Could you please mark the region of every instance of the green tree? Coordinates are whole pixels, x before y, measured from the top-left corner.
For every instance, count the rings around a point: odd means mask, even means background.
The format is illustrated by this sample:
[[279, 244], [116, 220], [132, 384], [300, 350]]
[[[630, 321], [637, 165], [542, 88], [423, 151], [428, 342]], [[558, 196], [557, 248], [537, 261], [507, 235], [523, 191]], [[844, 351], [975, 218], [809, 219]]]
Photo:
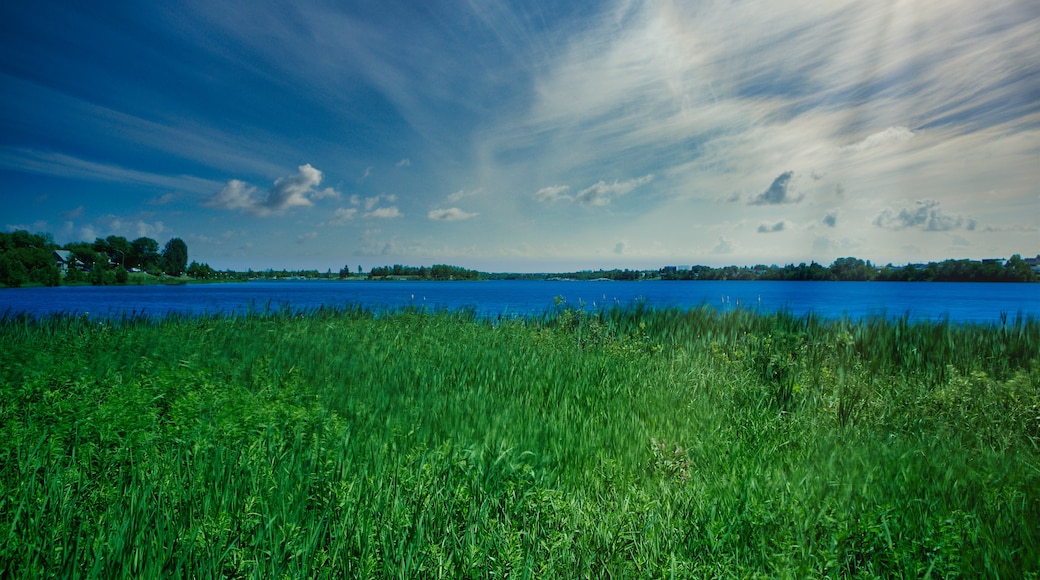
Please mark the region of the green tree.
[[159, 249], [159, 245], [156, 240], [146, 237], [140, 237], [130, 242], [130, 252], [127, 262], [127, 266], [144, 270], [152, 269], [157, 266], [160, 256]]
[[1030, 267], [1022, 258], [1019, 254], [1015, 254], [1004, 264], [1004, 279], [1011, 281], [1015, 281], [1026, 282], [1031, 281], [1035, 278]]
[[179, 238], [173, 238], [167, 242], [164, 248], [161, 260], [162, 269], [169, 275], [179, 277], [185, 272], [188, 262], [188, 250], [185, 242]]
[[215, 278], [215, 272], [207, 263], [200, 264], [193, 260], [188, 267], [186, 272], [188, 276], [197, 279], [210, 279]]
[[22, 263], [10, 257], [5, 253], [0, 253], [0, 284], [10, 287], [16, 287], [20, 286], [28, 281], [28, 272]]

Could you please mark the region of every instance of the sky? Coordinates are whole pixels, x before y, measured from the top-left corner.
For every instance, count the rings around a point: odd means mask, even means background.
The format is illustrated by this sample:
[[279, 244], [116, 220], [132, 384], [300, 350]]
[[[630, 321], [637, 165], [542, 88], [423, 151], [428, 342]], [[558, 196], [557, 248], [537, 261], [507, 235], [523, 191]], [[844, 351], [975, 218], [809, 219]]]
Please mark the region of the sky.
[[113, 235], [185, 240], [190, 258], [219, 269], [328, 269], [445, 263], [494, 272], [809, 263], [854, 256], [880, 264], [1040, 255], [1040, 4], [1033, 0], [752, 0], [540, 1], [448, 0], [82, 2], [39, 0], [0, 4], [0, 228], [52, 233], [58, 244]]

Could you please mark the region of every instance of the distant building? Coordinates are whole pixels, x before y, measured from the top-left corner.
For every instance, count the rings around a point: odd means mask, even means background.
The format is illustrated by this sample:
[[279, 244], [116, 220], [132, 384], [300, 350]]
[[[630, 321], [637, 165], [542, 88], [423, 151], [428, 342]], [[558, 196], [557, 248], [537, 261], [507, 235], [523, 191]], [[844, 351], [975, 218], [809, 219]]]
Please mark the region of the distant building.
[[1034, 258], [1024, 258], [1023, 260], [1030, 268], [1034, 273], [1040, 273], [1040, 255], [1038, 255]]

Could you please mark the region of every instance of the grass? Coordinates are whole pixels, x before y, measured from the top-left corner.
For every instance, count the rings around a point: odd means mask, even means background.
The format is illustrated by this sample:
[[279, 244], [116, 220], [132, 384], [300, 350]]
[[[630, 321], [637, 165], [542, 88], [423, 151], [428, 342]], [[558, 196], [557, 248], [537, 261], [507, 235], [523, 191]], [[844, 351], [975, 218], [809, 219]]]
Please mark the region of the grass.
[[0, 553], [0, 576], [9, 577], [799, 577], [1039, 577], [1040, 565], [1040, 321], [1018, 319], [996, 326], [880, 320], [853, 321], [695, 309], [687, 312], [629, 308], [587, 313], [560, 305], [542, 318], [501, 322], [476, 319], [471, 313], [326, 309], [215, 317], [124, 318], [101, 321], [69, 316], [0, 319]]

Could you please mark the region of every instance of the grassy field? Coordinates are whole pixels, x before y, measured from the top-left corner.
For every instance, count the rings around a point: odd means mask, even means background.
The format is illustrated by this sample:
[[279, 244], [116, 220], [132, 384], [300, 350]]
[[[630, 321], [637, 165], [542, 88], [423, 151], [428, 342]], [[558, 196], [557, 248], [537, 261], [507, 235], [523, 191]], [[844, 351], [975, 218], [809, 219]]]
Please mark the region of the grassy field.
[[701, 309], [685, 312], [627, 309], [588, 314], [560, 306], [538, 320], [494, 322], [459, 313], [335, 311], [281, 312], [237, 317], [93, 320], [65, 316], [36, 321], [8, 316], [0, 325], [0, 577], [560, 577], [1039, 577], [1040, 557], [1040, 321], [1020, 320], [987, 327], [877, 320], [851, 322]]

